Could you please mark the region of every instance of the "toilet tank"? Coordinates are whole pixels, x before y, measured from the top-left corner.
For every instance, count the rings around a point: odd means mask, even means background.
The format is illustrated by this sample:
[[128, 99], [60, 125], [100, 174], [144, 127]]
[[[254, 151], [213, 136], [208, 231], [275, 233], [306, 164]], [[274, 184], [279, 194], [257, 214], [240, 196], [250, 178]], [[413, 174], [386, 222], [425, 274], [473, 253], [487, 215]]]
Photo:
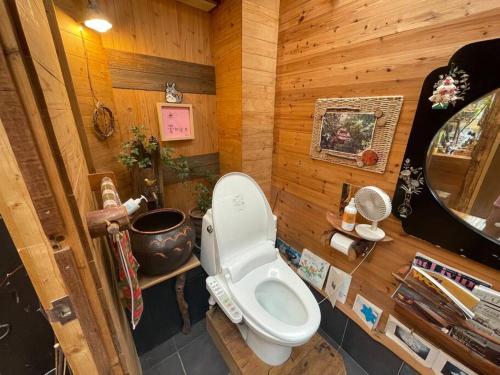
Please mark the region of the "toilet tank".
[[200, 258], [201, 265], [205, 271], [209, 276], [213, 276], [217, 274], [219, 270], [217, 251], [215, 241], [215, 234], [213, 228], [212, 210], [210, 208], [206, 213], [203, 218], [202, 224], [201, 247], [201, 254]]

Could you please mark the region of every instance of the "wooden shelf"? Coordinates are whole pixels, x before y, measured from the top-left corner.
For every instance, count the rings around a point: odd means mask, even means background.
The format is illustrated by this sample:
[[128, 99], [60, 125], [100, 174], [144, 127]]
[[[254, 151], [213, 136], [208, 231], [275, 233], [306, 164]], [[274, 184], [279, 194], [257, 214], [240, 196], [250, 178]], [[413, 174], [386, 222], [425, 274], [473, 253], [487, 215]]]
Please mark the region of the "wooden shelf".
[[[338, 215], [331, 212], [327, 212], [326, 217], [327, 220], [332, 226], [335, 230], [343, 233], [349, 236], [360, 239], [364, 239], [358, 235], [355, 231], [356, 230], [351, 231], [347, 231], [342, 228], [341, 225], [341, 219]], [[394, 241], [392, 240], [394, 239], [386, 234], [384, 238], [381, 240], [376, 242], [387, 242]]]
[[404, 319], [418, 333], [436, 345], [450, 354], [462, 363], [481, 374], [492, 374], [497, 373], [498, 367], [492, 362], [484, 358], [447, 334], [443, 333], [439, 328], [423, 318], [413, 313], [406, 305], [395, 300], [395, 309]]
[[193, 254], [187, 262], [177, 269], [169, 273], [163, 275], [155, 276], [148, 276], [140, 274], [139, 277], [139, 284], [142, 290], [149, 288], [155, 285], [175, 277], [201, 265], [201, 264], [197, 257]]

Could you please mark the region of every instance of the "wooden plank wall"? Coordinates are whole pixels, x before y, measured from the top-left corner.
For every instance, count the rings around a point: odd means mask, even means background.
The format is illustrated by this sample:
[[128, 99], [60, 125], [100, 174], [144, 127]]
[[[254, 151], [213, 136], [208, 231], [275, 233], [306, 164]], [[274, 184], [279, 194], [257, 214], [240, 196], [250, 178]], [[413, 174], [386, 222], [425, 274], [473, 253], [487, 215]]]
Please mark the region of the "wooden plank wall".
[[241, 171], [249, 174], [260, 184], [266, 194], [270, 197], [271, 187], [272, 145], [274, 118], [274, 98], [279, 1], [266, 1], [254, 0], [234, 1], [222, 1], [212, 14], [212, 26], [214, 38], [214, 55], [216, 74], [217, 98], [217, 116], [219, 124], [219, 132], [221, 167], [222, 172]]
[[279, 0], [242, 0], [242, 7], [242, 140], [242, 170], [252, 176], [260, 185], [269, 198], [271, 193], [271, 181], [272, 161], [276, 67], [276, 62], [278, 27]]
[[[104, 10], [113, 21], [113, 28], [101, 36], [104, 48], [213, 66], [210, 30], [210, 14], [178, 2], [171, 0], [147, 0], [143, 1], [123, 0], [106, 0], [101, 2]], [[216, 95], [185, 93], [183, 103], [192, 103], [194, 112], [195, 140], [170, 142], [166, 146], [174, 147], [177, 155], [190, 156], [218, 152], [217, 125], [215, 115]], [[126, 133], [134, 123], [143, 125], [154, 135], [158, 135], [158, 125], [156, 103], [165, 101], [163, 92], [131, 89], [112, 88], [117, 110], [117, 117], [122, 128]], [[193, 187], [197, 180], [167, 185], [166, 192], [167, 205], [179, 208], [187, 212], [194, 204]], [[182, 86], [177, 87], [182, 91]]]
[[226, 173], [232, 171], [240, 171], [242, 167], [242, 157], [241, 153], [242, 141], [241, 127], [242, 111], [241, 103], [242, 97], [242, 76], [241, 72], [242, 64], [242, 45], [241, 41], [242, 35], [242, 6], [241, 1], [233, 0], [222, 0], [218, 6], [212, 13], [212, 23], [213, 51], [215, 68], [217, 100], [216, 113], [219, 131], [219, 148], [221, 173]]
[[[371, 2], [356, 0], [315, 0], [307, 1], [292, 0], [281, 2], [278, 47], [272, 190], [278, 196], [274, 210], [278, 216], [279, 236], [298, 249], [306, 247], [349, 273], [359, 262], [351, 263], [339, 252], [334, 253], [324, 243], [323, 233], [330, 229], [325, 219], [326, 210], [337, 211], [342, 182], [346, 181], [358, 185], [374, 184], [393, 194], [413, 119], [423, 79], [435, 68], [446, 65], [451, 55], [462, 46], [472, 42], [500, 36], [500, 5], [498, 1], [480, 0], [459, 0], [450, 2], [390, 0]], [[326, 97], [372, 96], [373, 95], [404, 95], [404, 103], [391, 150], [386, 172], [381, 175], [310, 159], [309, 154], [315, 99]], [[405, 235], [399, 221], [391, 217], [380, 225], [396, 240], [392, 243], [380, 244], [354, 275], [346, 306], [338, 305], [347, 314], [358, 292], [385, 310], [382, 327], [388, 314], [393, 312], [393, 306], [389, 298], [396, 286], [390, 274], [411, 261], [416, 251], [421, 251], [448, 264], [490, 281], [498, 288], [500, 284], [500, 274], [492, 269], [433, 246], [421, 240]]]
[[[152, 91], [150, 86], [139, 89], [116, 88], [111, 79], [109, 68], [108, 52], [112, 50], [118, 53], [130, 53], [183, 61], [196, 64], [213, 65], [210, 36], [210, 14], [172, 0], [151, 0], [143, 1], [121, 0], [107, 0], [101, 2], [102, 7], [113, 23], [113, 28], [105, 34], [98, 34], [84, 27], [83, 34], [88, 54], [90, 73], [96, 96], [114, 111], [117, 128], [116, 133], [108, 140], [102, 143], [93, 133], [91, 126], [91, 117], [93, 109], [93, 102], [88, 81], [85, 55], [83, 50], [79, 24], [62, 11], [57, 12], [64, 44], [84, 121], [96, 171], [113, 170], [118, 180], [118, 187], [122, 198], [127, 199], [131, 192], [129, 172], [116, 161], [123, 141], [129, 140], [131, 125], [143, 125], [148, 134], [159, 136], [156, 103], [165, 101], [163, 91]], [[174, 148], [177, 155], [192, 156], [218, 152], [217, 125], [215, 114], [216, 99], [212, 91], [211, 94], [191, 94], [185, 93], [183, 102], [193, 104], [196, 140], [190, 141], [180, 141], [163, 144]], [[194, 205], [193, 185], [198, 181], [190, 181], [185, 183], [171, 184], [167, 186], [166, 194], [167, 204], [186, 211]], [[158, 82], [158, 90], [165, 82]], [[56, 0], [63, 4], [66, 0]], [[182, 91], [182, 86], [177, 87]]]

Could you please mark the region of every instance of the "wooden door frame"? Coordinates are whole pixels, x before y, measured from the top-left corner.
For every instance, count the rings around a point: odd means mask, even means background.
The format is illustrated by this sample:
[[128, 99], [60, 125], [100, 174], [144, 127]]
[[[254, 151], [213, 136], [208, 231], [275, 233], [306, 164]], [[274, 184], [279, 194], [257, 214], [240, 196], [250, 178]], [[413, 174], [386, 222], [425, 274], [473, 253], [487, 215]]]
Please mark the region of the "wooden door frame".
[[[42, 0], [7, 0], [0, 4], [0, 120], [0, 175], [3, 181], [0, 185], [0, 211], [42, 305], [50, 318], [56, 302], [67, 295], [76, 318], [64, 324], [52, 318], [50, 324], [75, 374], [141, 374], [136, 353], [134, 358], [125, 350], [121, 350], [114, 326], [104, 303], [98, 271], [94, 257], [96, 249], [83, 222], [80, 196], [89, 197], [88, 181], [71, 181], [64, 149], [65, 145], [61, 139], [61, 113], [65, 114], [63, 127], [76, 128], [62, 74], [52, 74], [61, 70], [47, 16], [47, 3]], [[77, 167], [81, 169], [81, 176], [87, 176], [88, 168], [84, 159], [77, 154]], [[79, 151], [79, 139], [70, 139]]]

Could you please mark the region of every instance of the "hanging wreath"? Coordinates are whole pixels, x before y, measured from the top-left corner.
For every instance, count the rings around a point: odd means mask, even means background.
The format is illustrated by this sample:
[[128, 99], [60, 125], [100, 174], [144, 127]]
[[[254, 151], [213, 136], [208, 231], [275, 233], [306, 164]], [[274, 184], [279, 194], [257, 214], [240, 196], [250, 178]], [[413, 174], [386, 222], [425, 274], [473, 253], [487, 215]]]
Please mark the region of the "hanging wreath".
[[98, 101], [93, 113], [93, 124], [94, 130], [99, 139], [105, 140], [111, 136], [114, 132], [115, 128], [114, 117], [112, 111], [107, 107]]

